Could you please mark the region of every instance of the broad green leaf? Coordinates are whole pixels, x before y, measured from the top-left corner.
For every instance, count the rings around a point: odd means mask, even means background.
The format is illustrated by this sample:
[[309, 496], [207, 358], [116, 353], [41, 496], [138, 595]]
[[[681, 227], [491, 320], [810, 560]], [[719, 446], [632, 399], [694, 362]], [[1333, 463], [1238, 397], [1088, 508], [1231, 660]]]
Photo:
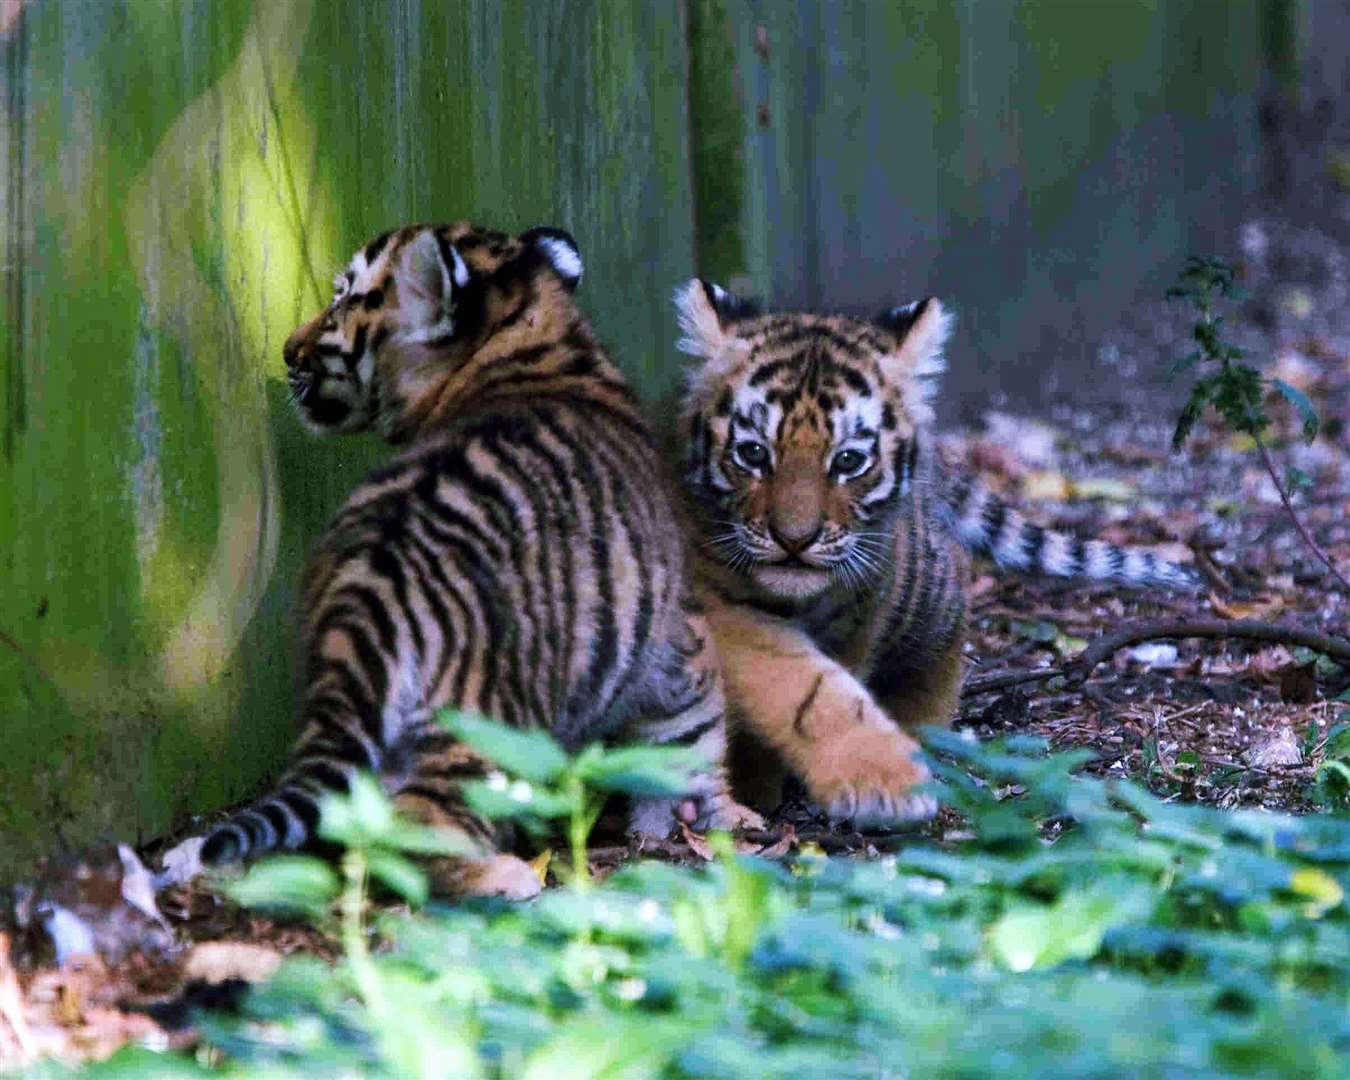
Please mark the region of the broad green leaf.
[[414, 907], [419, 907], [426, 903], [428, 892], [426, 875], [408, 859], [389, 851], [375, 850], [367, 854], [367, 865], [369, 874]]
[[576, 762], [576, 772], [581, 780], [595, 789], [641, 797], [676, 797], [689, 791], [693, 776], [708, 763], [696, 752], [683, 747], [626, 746], [581, 755]]
[[376, 998], [370, 1004], [368, 1025], [381, 1046], [384, 1057], [396, 1076], [417, 1078], [450, 1077], [472, 1080], [484, 1074], [470, 1025], [466, 1020], [438, 1007], [426, 984], [385, 964], [375, 968], [376, 987], [372, 988]]
[[1089, 959], [1097, 953], [1106, 932], [1112, 928], [1147, 916], [1156, 900], [1153, 890], [1127, 879], [1110, 886], [1101, 884], [1089, 890], [1068, 892], [1051, 905], [1022, 905], [1014, 908], [999, 919], [990, 930], [990, 947], [995, 957], [1004, 967], [1017, 972], [1053, 967], [1069, 959]]
[[1308, 899], [1308, 903], [1303, 906], [1303, 913], [1310, 918], [1319, 918], [1340, 905], [1344, 898], [1344, 889], [1333, 877], [1318, 869], [1304, 866], [1292, 874], [1289, 885], [1289, 890]]
[[500, 775], [485, 781], [474, 781], [465, 785], [463, 791], [466, 803], [476, 813], [493, 820], [526, 820], [530, 819], [549, 820], [567, 817], [573, 812], [572, 802], [564, 795], [542, 787], [535, 786], [524, 780], [511, 781]]
[[1036, 621], [1012, 620], [1010, 629], [1015, 636], [1025, 639], [1048, 644], [1054, 642], [1059, 633], [1058, 627], [1053, 623], [1046, 621]]
[[250, 867], [242, 877], [227, 884], [224, 890], [229, 897], [241, 906], [301, 914], [316, 920], [324, 916], [340, 890], [336, 873], [327, 863], [317, 857], [304, 855], [278, 855], [266, 859]]
[[364, 847], [381, 842], [393, 827], [396, 817], [392, 804], [376, 780], [369, 773], [357, 773], [351, 777], [349, 794], [343, 795], [334, 793], [326, 796], [321, 804], [318, 834], [323, 838], [348, 847]]
[[536, 783], [548, 783], [557, 779], [567, 766], [567, 755], [550, 734], [541, 730], [519, 730], [488, 719], [466, 713], [443, 710], [438, 719], [451, 733], [511, 775]]
[[1316, 437], [1320, 429], [1320, 419], [1316, 410], [1306, 395], [1299, 389], [1278, 378], [1271, 378], [1271, 384], [1294, 407], [1301, 417], [1303, 438], [1310, 444]]
[[1167, 374], [1169, 378], [1174, 378], [1198, 363], [1203, 359], [1203, 354], [1199, 351], [1194, 351], [1173, 362], [1170, 366]]
[[680, 1022], [664, 1021], [646, 1014], [635, 1014], [629, 1019], [580, 1017], [566, 1025], [546, 1044], [531, 1055], [521, 1076], [523, 1080], [641, 1080], [661, 1075], [697, 1029]]

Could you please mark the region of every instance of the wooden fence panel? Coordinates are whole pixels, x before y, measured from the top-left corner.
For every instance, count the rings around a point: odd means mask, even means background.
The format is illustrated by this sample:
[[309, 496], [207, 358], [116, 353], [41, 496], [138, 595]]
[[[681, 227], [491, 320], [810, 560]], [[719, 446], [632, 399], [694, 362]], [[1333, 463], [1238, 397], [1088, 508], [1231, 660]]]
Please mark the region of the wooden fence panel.
[[64, 840], [155, 834], [177, 817], [242, 797], [274, 768], [290, 739], [288, 613], [302, 556], [344, 494], [385, 451], [372, 440], [313, 441], [301, 433], [286, 404], [280, 346], [289, 330], [327, 298], [331, 273], [368, 235], [403, 220], [471, 217], [514, 228], [549, 222], [573, 230], [588, 262], [583, 300], [631, 372], [657, 394], [675, 384], [676, 366], [667, 308], [671, 283], [690, 273], [692, 244], [682, 23], [650, 5], [608, 0], [552, 6], [515, 0], [372, 4], [361, 0], [40, 0], [3, 7], [4, 307], [0, 328], [3, 457], [0, 472], [0, 698], [8, 749], [0, 760], [0, 868]]
[[810, 0], [692, 0], [694, 49], [739, 103], [739, 141], [725, 118], [706, 137], [695, 99], [693, 160], [700, 179], [720, 161], [733, 163], [735, 178], [700, 188], [699, 264], [707, 275], [734, 277], [777, 302], [873, 311], [923, 295], [943, 295], [959, 316], [944, 407], [947, 415], [976, 416], [997, 399], [1034, 410], [1055, 385], [1081, 386], [1097, 377], [1119, 377], [1094, 355], [1098, 334], [1140, 294], [1159, 296], [1189, 251], [1212, 251], [1257, 183], [1255, 96], [1260, 70], [1259, 0], [1159, 4], [1146, 0], [995, 0], [991, 2], [815, 3]]

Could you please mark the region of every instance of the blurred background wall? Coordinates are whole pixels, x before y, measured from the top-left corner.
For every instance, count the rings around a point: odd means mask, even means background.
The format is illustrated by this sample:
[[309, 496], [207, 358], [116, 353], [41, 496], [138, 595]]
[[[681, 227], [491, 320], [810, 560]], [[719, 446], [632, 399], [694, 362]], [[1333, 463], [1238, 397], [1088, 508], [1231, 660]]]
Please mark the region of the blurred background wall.
[[[1222, 247], [1241, 207], [1265, 181], [1259, 101], [1299, 61], [1311, 7], [1282, 0], [682, 0], [0, 0], [0, 143], [4, 149], [0, 210], [0, 672], [0, 877], [39, 851], [109, 835], [148, 838], [187, 816], [243, 797], [275, 768], [290, 739], [288, 612], [304, 551], [347, 490], [384, 452], [371, 441], [311, 442], [287, 411], [279, 345], [292, 327], [326, 300], [328, 277], [358, 243], [396, 222], [469, 216], [510, 229], [557, 223], [577, 235], [588, 264], [581, 300], [651, 402], [666, 402], [679, 381], [668, 295], [695, 270], [782, 303], [875, 309], [931, 292], [945, 296], [961, 317], [944, 408], [949, 419], [978, 414], [996, 394], [1032, 410], [1046, 386], [1092, 384], [1096, 333], [1141, 293], [1156, 297], [1186, 253]], [[1344, 82], [1344, 53], [1319, 67]]]

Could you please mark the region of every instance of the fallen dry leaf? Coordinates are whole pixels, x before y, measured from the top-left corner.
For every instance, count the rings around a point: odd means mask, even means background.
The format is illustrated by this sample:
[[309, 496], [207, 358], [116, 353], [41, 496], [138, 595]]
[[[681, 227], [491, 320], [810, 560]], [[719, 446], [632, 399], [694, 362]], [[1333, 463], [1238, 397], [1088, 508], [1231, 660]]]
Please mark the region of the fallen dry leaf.
[[1209, 595], [1210, 604], [1214, 611], [1224, 618], [1233, 619], [1267, 619], [1280, 612], [1285, 604], [1282, 596], [1264, 594], [1250, 601], [1227, 601], [1211, 591]]
[[1022, 483], [1022, 497], [1029, 501], [1066, 501], [1070, 496], [1070, 484], [1062, 473], [1045, 470], [1033, 470], [1025, 476]]
[[1069, 493], [1076, 499], [1102, 499], [1120, 502], [1127, 502], [1137, 498], [1139, 488], [1127, 482], [1105, 478], [1095, 478], [1082, 480], [1072, 481], [1068, 484]]
[[547, 884], [546, 880], [553, 853], [552, 848], [546, 848], [527, 863], [536, 875], [542, 888]]
[[715, 856], [705, 837], [693, 831], [685, 824], [681, 822], [680, 827], [683, 839], [696, 856], [706, 861], [712, 861]]

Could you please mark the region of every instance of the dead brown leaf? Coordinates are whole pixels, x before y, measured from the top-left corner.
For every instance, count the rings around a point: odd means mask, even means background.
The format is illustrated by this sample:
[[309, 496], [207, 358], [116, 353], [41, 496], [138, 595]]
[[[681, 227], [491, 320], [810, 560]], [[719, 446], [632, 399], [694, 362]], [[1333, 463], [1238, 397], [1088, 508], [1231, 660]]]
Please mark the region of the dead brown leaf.
[[1211, 591], [1208, 596], [1212, 609], [1223, 618], [1232, 619], [1267, 619], [1280, 612], [1284, 606], [1284, 600], [1281, 596], [1264, 593], [1252, 600], [1244, 601], [1227, 601]]
[[712, 861], [715, 857], [714, 853], [704, 836], [693, 831], [685, 824], [681, 822], [680, 827], [683, 839], [695, 855], [706, 861]]

